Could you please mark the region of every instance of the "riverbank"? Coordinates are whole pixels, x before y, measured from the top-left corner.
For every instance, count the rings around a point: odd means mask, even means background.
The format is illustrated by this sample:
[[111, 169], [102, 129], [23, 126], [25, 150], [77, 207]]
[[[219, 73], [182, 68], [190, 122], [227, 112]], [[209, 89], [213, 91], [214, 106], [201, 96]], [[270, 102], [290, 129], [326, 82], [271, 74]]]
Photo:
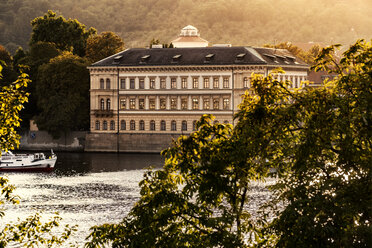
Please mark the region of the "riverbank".
[[88, 132], [84, 131], [77, 131], [71, 132], [63, 136], [58, 139], [55, 139], [45, 131], [28, 131], [21, 134], [20, 145], [20, 150], [31, 151], [49, 150], [52, 149], [55, 151], [84, 152], [85, 146], [86, 136]]
[[57, 152], [83, 152], [134, 153], [159, 153], [170, 146], [173, 139], [177, 139], [181, 134], [163, 134], [121, 133], [120, 134], [112, 133], [93, 134], [86, 131], [74, 131], [61, 136], [59, 139], [55, 139], [45, 131], [28, 131], [21, 134], [20, 145], [20, 150], [31, 151], [49, 150], [52, 149]]

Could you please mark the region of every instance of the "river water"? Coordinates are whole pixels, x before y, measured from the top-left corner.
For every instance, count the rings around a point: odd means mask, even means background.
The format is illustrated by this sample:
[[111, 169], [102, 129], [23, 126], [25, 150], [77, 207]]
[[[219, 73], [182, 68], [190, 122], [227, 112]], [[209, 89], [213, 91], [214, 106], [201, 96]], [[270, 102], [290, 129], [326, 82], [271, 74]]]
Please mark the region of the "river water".
[[[1, 223], [17, 222], [18, 217], [22, 220], [35, 213], [40, 211], [45, 221], [54, 216], [57, 211], [62, 219], [62, 224], [78, 225], [78, 230], [71, 238], [71, 243], [77, 247], [82, 247], [89, 232], [90, 227], [105, 223], [118, 223], [129, 211], [132, 206], [139, 198], [139, 183], [146, 169], [150, 166], [160, 169], [164, 161], [159, 154], [126, 154], [92, 153], [57, 153], [58, 157], [54, 172], [50, 173], [13, 173], [1, 174], [7, 176], [11, 184], [16, 187], [15, 194], [21, 197], [21, 203], [17, 205], [7, 205], [5, 213]], [[258, 185], [252, 195], [255, 199], [250, 207], [253, 211], [261, 201], [267, 199], [268, 194], [262, 185]]]

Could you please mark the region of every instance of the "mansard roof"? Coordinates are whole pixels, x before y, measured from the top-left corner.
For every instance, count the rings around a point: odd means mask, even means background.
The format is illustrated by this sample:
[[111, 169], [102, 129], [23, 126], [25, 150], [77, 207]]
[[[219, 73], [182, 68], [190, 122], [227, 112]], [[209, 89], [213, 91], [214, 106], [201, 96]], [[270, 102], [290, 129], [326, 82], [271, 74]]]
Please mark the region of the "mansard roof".
[[287, 50], [267, 48], [241, 47], [196, 47], [194, 48], [136, 48], [128, 49], [99, 61], [91, 65], [92, 67], [113, 66], [172, 66], [177, 65], [181, 66], [206, 65], [267, 65], [286, 66], [290, 65], [297, 66], [308, 66], [307, 64], [290, 54]]

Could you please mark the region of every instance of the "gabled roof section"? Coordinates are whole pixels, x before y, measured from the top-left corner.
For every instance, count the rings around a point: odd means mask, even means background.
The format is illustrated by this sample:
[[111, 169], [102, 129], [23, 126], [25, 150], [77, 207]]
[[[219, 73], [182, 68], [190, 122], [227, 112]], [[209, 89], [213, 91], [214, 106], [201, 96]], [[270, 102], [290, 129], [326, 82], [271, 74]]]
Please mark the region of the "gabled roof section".
[[278, 66], [282, 65], [284, 66], [288, 65], [297, 66], [309, 66], [306, 63], [298, 58], [294, 57], [289, 51], [285, 49], [265, 48], [254, 48], [254, 49], [261, 57], [263, 59], [267, 62], [268, 65], [273, 65]]
[[[196, 47], [194, 48], [164, 48], [160, 49], [144, 48], [135, 48], [126, 50], [92, 64], [92, 67], [113, 66], [161, 66], [176, 65], [180, 66], [205, 65], [256, 65], [275, 64], [276, 66], [285, 65], [307, 65], [307, 64], [294, 57], [288, 51], [279, 49], [244, 47]], [[274, 62], [275, 58], [278, 62]]]

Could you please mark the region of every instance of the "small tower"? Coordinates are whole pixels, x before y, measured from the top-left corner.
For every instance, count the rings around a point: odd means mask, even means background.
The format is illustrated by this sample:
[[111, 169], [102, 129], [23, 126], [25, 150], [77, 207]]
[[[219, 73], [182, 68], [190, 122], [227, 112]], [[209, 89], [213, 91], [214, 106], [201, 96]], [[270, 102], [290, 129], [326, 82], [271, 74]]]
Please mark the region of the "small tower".
[[178, 48], [191, 47], [207, 47], [209, 42], [205, 40], [200, 37], [200, 34], [197, 28], [191, 25], [188, 25], [182, 29], [180, 34], [178, 38], [170, 42], [172, 43], [174, 47]]

